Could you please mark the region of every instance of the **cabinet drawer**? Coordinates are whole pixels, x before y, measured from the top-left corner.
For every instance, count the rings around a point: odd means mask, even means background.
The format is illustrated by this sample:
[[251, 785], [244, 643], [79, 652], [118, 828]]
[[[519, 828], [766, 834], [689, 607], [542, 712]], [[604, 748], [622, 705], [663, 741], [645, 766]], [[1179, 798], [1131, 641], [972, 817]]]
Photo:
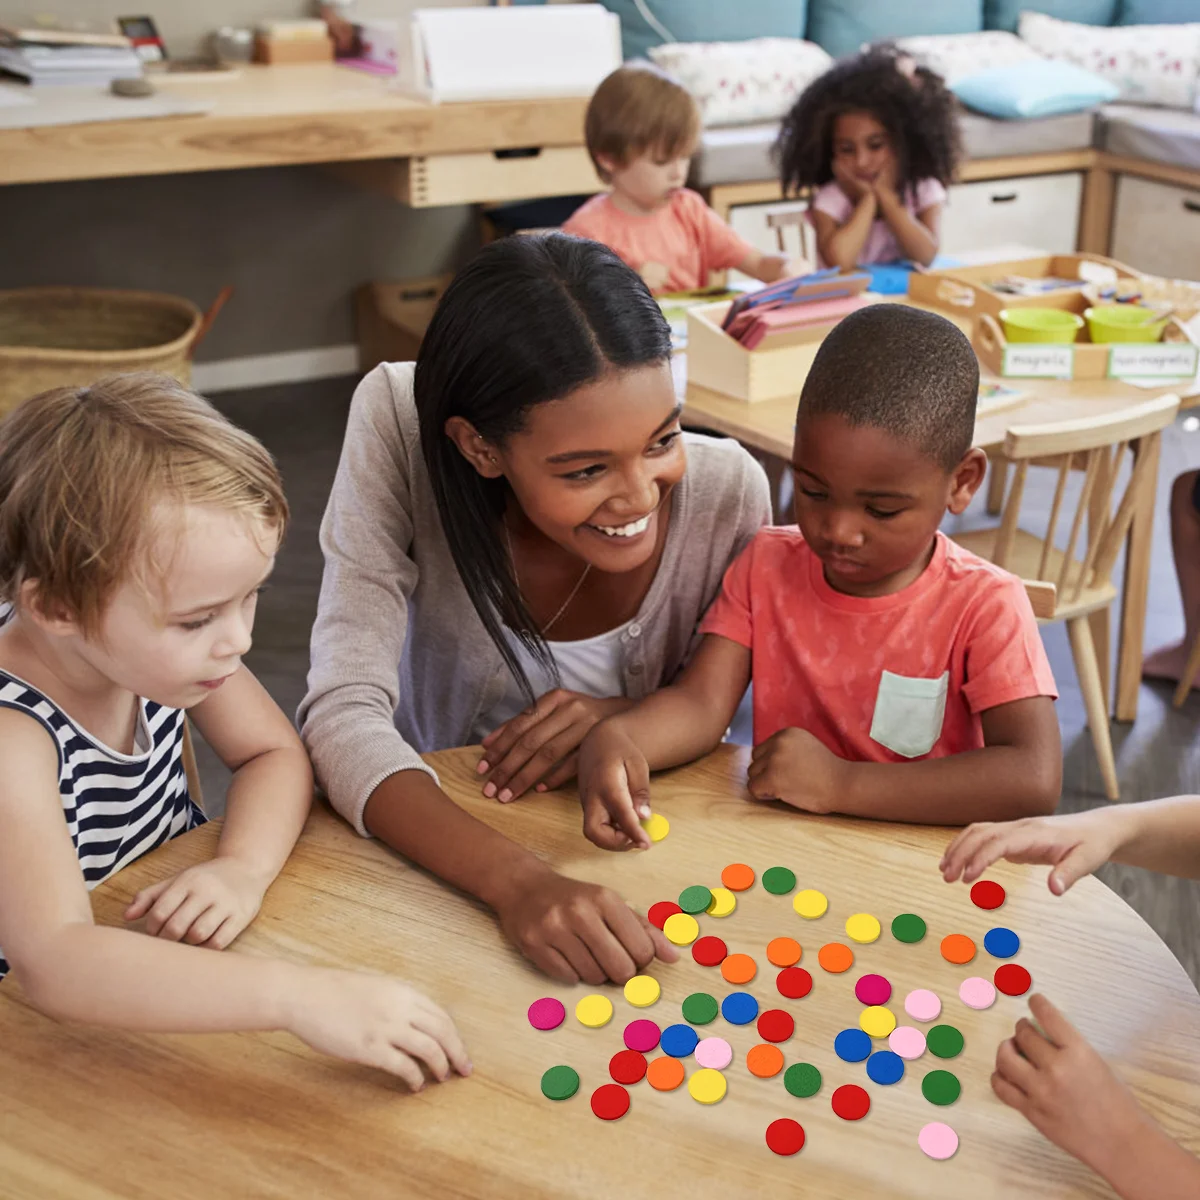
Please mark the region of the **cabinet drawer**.
[[1190, 189], [1123, 174], [1118, 181], [1110, 256], [1138, 270], [1171, 278], [1200, 279], [1200, 189]]
[[980, 181], [951, 186], [942, 219], [941, 253], [952, 255], [1000, 244], [1020, 244], [1038, 248], [1049, 253], [1071, 253], [1076, 247], [1083, 177], [1078, 171], [1058, 174]]

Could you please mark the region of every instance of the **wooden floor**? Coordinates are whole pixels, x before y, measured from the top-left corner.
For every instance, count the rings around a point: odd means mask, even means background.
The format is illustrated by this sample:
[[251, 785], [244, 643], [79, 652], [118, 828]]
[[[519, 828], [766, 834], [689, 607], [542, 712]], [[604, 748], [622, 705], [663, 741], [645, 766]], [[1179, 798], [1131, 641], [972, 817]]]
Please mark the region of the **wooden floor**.
[[[337, 461], [353, 382], [350, 378], [220, 395], [216, 403], [234, 420], [262, 439], [279, 461], [294, 519], [270, 588], [262, 597], [249, 664], [286, 712], [293, 715], [305, 690], [309, 633], [314, 618], [322, 565], [316, 534]], [[1167, 685], [1142, 685], [1138, 721], [1132, 726], [1114, 725], [1113, 735], [1123, 798], [1132, 802], [1165, 795], [1200, 791], [1200, 692], [1179, 712], [1172, 710]], [[1133, 868], [1109, 866], [1100, 877], [1128, 901], [1167, 942], [1196, 983], [1200, 984], [1200, 884], [1155, 876]], [[1045, 639], [1061, 695], [1058, 708], [1065, 753], [1064, 791], [1060, 811], [1075, 811], [1105, 804], [1064, 626], [1047, 627]], [[1183, 620], [1172, 567], [1165, 502], [1170, 482], [1179, 471], [1200, 465], [1200, 433], [1186, 432], [1180, 423], [1165, 433], [1146, 643], [1148, 650], [1180, 637]], [[218, 809], [228, 774], [202, 744], [198, 749], [209, 810]], [[1031, 472], [1023, 512], [1031, 520], [1050, 507], [1052, 480], [1049, 472]], [[734, 728], [739, 740], [748, 740], [749, 724], [743, 717]], [[965, 526], [981, 518], [979, 503], [963, 519]]]

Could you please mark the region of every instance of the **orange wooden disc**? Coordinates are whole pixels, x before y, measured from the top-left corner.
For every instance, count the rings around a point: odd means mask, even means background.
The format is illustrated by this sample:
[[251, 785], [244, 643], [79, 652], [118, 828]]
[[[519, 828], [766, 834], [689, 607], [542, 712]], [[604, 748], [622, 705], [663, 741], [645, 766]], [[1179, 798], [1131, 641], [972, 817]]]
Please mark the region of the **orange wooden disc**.
[[747, 1053], [746, 1060], [748, 1070], [757, 1077], [766, 1078], [775, 1076], [782, 1070], [784, 1063], [784, 1056], [782, 1052], [777, 1046], [769, 1044], [754, 1045]]
[[723, 886], [732, 891], [745, 891], [752, 887], [755, 881], [755, 872], [747, 864], [735, 863], [726, 866], [722, 872], [721, 878]]
[[841, 943], [828, 943], [821, 948], [818, 954], [818, 960], [821, 967], [829, 973], [842, 973], [846, 971], [853, 965], [854, 956], [850, 948]]
[[948, 961], [954, 964], [960, 965], [968, 963], [975, 957], [976, 951], [975, 943], [966, 935], [958, 934], [951, 934], [943, 939], [940, 947], [942, 956]]
[[751, 956], [739, 953], [730, 955], [723, 960], [720, 969], [723, 976], [727, 982], [734, 984], [744, 984], [750, 982], [756, 975], [756, 964]]
[[649, 1063], [646, 1078], [652, 1088], [661, 1091], [670, 1091], [680, 1087], [685, 1077], [686, 1071], [683, 1063], [680, 1059], [665, 1055], [654, 1059]]
[[802, 947], [795, 939], [788, 937], [779, 937], [774, 939], [768, 944], [766, 952], [769, 961], [774, 965], [781, 967], [793, 966], [800, 961], [802, 954]]

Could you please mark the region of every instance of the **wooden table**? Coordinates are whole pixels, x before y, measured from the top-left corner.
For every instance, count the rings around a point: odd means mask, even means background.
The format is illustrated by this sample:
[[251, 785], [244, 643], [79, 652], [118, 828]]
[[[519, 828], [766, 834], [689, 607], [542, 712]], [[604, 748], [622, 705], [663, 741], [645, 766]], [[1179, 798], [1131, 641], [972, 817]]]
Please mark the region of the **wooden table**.
[[[1, 987], [0, 1176], [5, 1196], [99, 1200], [117, 1197], [520, 1197], [524, 1200], [797, 1195], [838, 1198], [1103, 1196], [1110, 1192], [993, 1096], [987, 1084], [997, 1047], [1025, 1006], [1003, 995], [988, 1012], [969, 1011], [956, 997], [958, 981], [996, 965], [984, 954], [969, 968], [953, 968], [938, 956], [941, 936], [963, 931], [979, 942], [998, 916], [1025, 940], [1018, 959], [1110, 1060], [1172, 1134], [1196, 1146], [1200, 1121], [1200, 998], [1168, 949], [1120, 898], [1090, 877], [1061, 900], [1049, 896], [1044, 869], [1001, 865], [990, 874], [1008, 889], [1007, 905], [993, 916], [972, 907], [965, 887], [944, 885], [936, 869], [947, 831], [807, 816], [742, 800], [746, 751], [724, 746], [706, 760], [655, 781], [655, 806], [673, 822], [669, 837], [645, 854], [607, 855], [583, 840], [575, 799], [557, 794], [504, 807], [481, 798], [470, 749], [430, 755], [448, 791], [468, 809], [577, 877], [610, 883], [641, 908], [697, 882], [715, 885], [726, 862], [787, 866], [831, 898], [828, 915], [811, 924], [759, 886], [742, 895], [731, 918], [700, 922], [760, 963], [751, 992], [797, 1016], [797, 1033], [782, 1047], [788, 1062], [811, 1061], [825, 1076], [820, 1094], [805, 1101], [789, 1096], [780, 1079], [751, 1078], [743, 1059], [758, 1035], [718, 1020], [707, 1032], [727, 1037], [735, 1050], [726, 1099], [714, 1108], [635, 1084], [629, 1116], [611, 1126], [594, 1118], [587, 1103], [631, 1018], [679, 1021], [679, 1002], [692, 991], [729, 992], [717, 973], [690, 960], [652, 967], [664, 995], [652, 1010], [633, 1010], [612, 987], [616, 1018], [602, 1031], [586, 1031], [572, 1018], [551, 1034], [531, 1030], [524, 1013], [532, 999], [553, 993], [569, 1006], [591, 989], [550, 984], [505, 944], [490, 914], [318, 809], [255, 925], [231, 951], [390, 971], [416, 980], [454, 1013], [472, 1054], [476, 1074], [411, 1096], [381, 1074], [318, 1057], [287, 1035], [139, 1036], [58, 1025], [27, 1007], [12, 981]], [[924, 1056], [894, 1088], [866, 1084], [864, 1068], [835, 1059], [832, 1038], [858, 1019], [852, 984], [864, 971], [882, 971], [897, 989], [892, 1008], [915, 986], [933, 987], [944, 999], [944, 1018], [965, 1032], [965, 1054], [948, 1063]], [[93, 893], [98, 920], [118, 924], [122, 907], [139, 886], [207, 856], [217, 833], [210, 825], [155, 852]], [[844, 918], [861, 909], [886, 922], [881, 940], [856, 949], [856, 968], [839, 977], [815, 965], [818, 946], [842, 936]], [[803, 1001], [782, 1001], [762, 950], [769, 937], [795, 935], [816, 985]], [[935, 1164], [917, 1150], [918, 1129], [936, 1118], [948, 1121], [962, 1137], [956, 1158]], [[776, 1158], [763, 1143], [767, 1123], [786, 1114], [803, 1123], [808, 1143], [796, 1158]], [[873, 1109], [861, 1124], [845, 1124], [830, 1112], [831, 1091], [844, 1081], [868, 1085]], [[937, 1065], [961, 1077], [964, 1096], [950, 1109], [934, 1108], [919, 1095], [919, 1078]], [[559, 1062], [575, 1065], [584, 1083], [575, 1099], [555, 1105], [538, 1091], [542, 1070]], [[930, 924], [923, 943], [902, 946], [885, 929], [901, 911], [916, 911]]]

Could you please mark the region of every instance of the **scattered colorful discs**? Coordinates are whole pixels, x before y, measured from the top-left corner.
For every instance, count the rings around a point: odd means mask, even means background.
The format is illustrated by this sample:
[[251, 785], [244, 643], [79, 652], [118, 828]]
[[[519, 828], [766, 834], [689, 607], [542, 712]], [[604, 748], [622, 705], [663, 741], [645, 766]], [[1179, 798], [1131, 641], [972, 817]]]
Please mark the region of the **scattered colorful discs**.
[[719, 1007], [716, 998], [706, 993], [699, 992], [689, 995], [682, 1003], [682, 1014], [685, 1020], [693, 1025], [707, 1025], [715, 1019], [719, 1011]]
[[1020, 996], [1025, 994], [1031, 986], [1032, 980], [1029, 972], [1022, 966], [1010, 963], [1001, 966], [996, 971], [994, 976], [995, 984], [999, 991], [1009, 996]]
[[889, 1037], [889, 1048], [903, 1059], [914, 1060], [924, 1054], [926, 1047], [926, 1039], [924, 1034], [913, 1026], [898, 1026]]
[[769, 892], [776, 895], [782, 895], [790, 892], [796, 887], [796, 877], [793, 871], [785, 867], [778, 866], [769, 868], [763, 873], [762, 880], [763, 887]]
[[940, 1122], [931, 1122], [922, 1127], [918, 1136], [918, 1147], [929, 1157], [936, 1160], [946, 1160], [953, 1156], [958, 1148], [959, 1143], [958, 1134], [949, 1126]]
[[772, 940], [768, 945], [766, 951], [768, 961], [776, 966], [783, 967], [793, 966], [800, 961], [802, 954], [802, 947], [795, 939], [788, 937], [779, 937]]
[[909, 1016], [918, 1021], [926, 1022], [934, 1020], [940, 1015], [942, 1006], [940, 999], [935, 993], [927, 989], [916, 989], [908, 994], [904, 1003], [905, 1010]]
[[922, 1082], [922, 1093], [929, 1102], [941, 1106], [950, 1105], [958, 1099], [961, 1093], [961, 1085], [957, 1077], [948, 1071], [934, 1070], [926, 1074]]
[[640, 822], [652, 843], [660, 842], [668, 835], [670, 828], [669, 820], [661, 814], [654, 813], [648, 818], [644, 819]]
[[694, 885], [686, 888], [679, 894], [678, 902], [683, 913], [695, 914], [704, 912], [712, 902], [713, 897], [710, 889], [702, 885]]
[[689, 1024], [674, 1024], [663, 1030], [660, 1037], [660, 1046], [664, 1054], [677, 1058], [689, 1057], [694, 1052], [699, 1040], [697, 1033]]
[[771, 1009], [762, 1013], [757, 1022], [757, 1030], [761, 1038], [766, 1042], [777, 1043], [788, 1040], [794, 1034], [795, 1022], [791, 1014], [781, 1009]]
[[610, 1121], [618, 1119], [626, 1114], [630, 1105], [630, 1097], [625, 1088], [615, 1083], [603, 1084], [591, 1095], [591, 1107], [594, 1114], [602, 1120]]
[[962, 982], [959, 991], [959, 995], [962, 1002], [972, 1009], [983, 1010], [989, 1008], [994, 1004], [996, 997], [996, 990], [992, 983], [982, 977], [970, 977]]
[[579, 1087], [580, 1079], [578, 1074], [571, 1066], [559, 1065], [548, 1069], [541, 1077], [541, 1088], [543, 1095], [549, 1099], [558, 1101], [568, 1099], [576, 1093]]
[[650, 1061], [647, 1071], [647, 1080], [651, 1087], [659, 1091], [673, 1091], [682, 1084], [686, 1073], [684, 1065], [679, 1059], [668, 1056], [663, 1056]]
[[888, 1008], [881, 1006], [871, 1006], [864, 1009], [860, 1016], [860, 1028], [872, 1038], [884, 1038], [889, 1036], [896, 1027], [897, 1021], [895, 1015]]
[[793, 908], [802, 917], [806, 919], [817, 919], [824, 915], [828, 908], [828, 899], [822, 892], [812, 889], [806, 889], [796, 894], [793, 900]]
[[563, 1023], [566, 1013], [565, 1006], [557, 999], [553, 997], [543, 997], [533, 1002], [528, 1008], [528, 1018], [531, 1025], [537, 1030], [550, 1030], [558, 1027]]
[[760, 1044], [752, 1047], [747, 1053], [746, 1060], [747, 1067], [751, 1074], [761, 1078], [769, 1078], [775, 1076], [783, 1069], [784, 1061], [783, 1053], [777, 1046], [768, 1044]]
[[926, 1035], [927, 1047], [930, 1053], [940, 1058], [947, 1059], [953, 1058], [962, 1052], [964, 1045], [964, 1039], [962, 1033], [955, 1027], [945, 1024], [932, 1027]]
[[693, 1073], [688, 1080], [688, 1090], [693, 1099], [700, 1103], [708, 1105], [717, 1103], [725, 1096], [727, 1089], [727, 1080], [717, 1069], [701, 1068]]
[[655, 1022], [644, 1019], [638, 1019], [626, 1025], [623, 1035], [623, 1039], [627, 1048], [644, 1054], [653, 1050], [658, 1046], [660, 1038], [660, 1028]]
[[692, 947], [692, 957], [700, 966], [718, 966], [728, 955], [727, 947], [723, 939], [710, 935], [706, 935], [695, 942]]
[[840, 943], [828, 943], [818, 951], [818, 962], [825, 971], [837, 974], [846, 972], [853, 964], [854, 956], [850, 948]]
[[663, 932], [672, 943], [679, 946], [688, 945], [695, 941], [699, 933], [699, 925], [694, 917], [681, 911], [668, 917], [663, 927]]
[[958, 934], [952, 934], [943, 938], [940, 947], [941, 954], [948, 962], [958, 965], [969, 963], [975, 957], [976, 949], [975, 943], [966, 935]]
[[846, 935], [857, 943], [864, 944], [872, 943], [879, 938], [881, 931], [880, 921], [872, 915], [867, 913], [857, 913], [848, 918], [845, 924]]
[[788, 1156], [796, 1154], [805, 1144], [805, 1134], [801, 1125], [791, 1118], [778, 1118], [768, 1126], [765, 1137], [768, 1148], [777, 1155]]
[[811, 991], [813, 983], [810, 973], [802, 967], [789, 967], [781, 971], [777, 978], [777, 990], [784, 996], [791, 999], [803, 998]]
[[717, 918], [725, 918], [734, 912], [737, 903], [736, 898], [732, 891], [723, 887], [711, 889], [712, 899], [705, 910], [707, 914]]
[[872, 1054], [867, 1060], [866, 1069], [869, 1078], [874, 1082], [881, 1085], [890, 1085], [898, 1082], [904, 1077], [904, 1059], [892, 1050], [881, 1050]]
[[925, 937], [927, 930], [926, 922], [915, 914], [907, 913], [896, 916], [891, 923], [891, 931], [896, 940], [906, 943], [915, 943], [920, 941]]
[[731, 1024], [738, 1025], [747, 1025], [758, 1016], [759, 1006], [757, 999], [749, 993], [743, 992], [734, 992], [726, 996], [721, 1003], [721, 1012], [724, 1019]]
[[870, 1098], [865, 1089], [853, 1084], [839, 1086], [833, 1094], [831, 1103], [834, 1114], [846, 1121], [859, 1120], [866, 1116], [870, 1109]]
[[851, 1062], [862, 1062], [872, 1053], [872, 1044], [869, 1035], [860, 1029], [847, 1029], [842, 1031], [836, 1036], [834, 1044], [835, 1053], [844, 1061]]
[[723, 886], [734, 892], [745, 891], [752, 887], [755, 881], [755, 873], [747, 864], [735, 863], [725, 867], [720, 875]]
[[1012, 957], [1020, 950], [1020, 939], [1014, 931], [1003, 927], [996, 927], [986, 933], [984, 939], [984, 947], [986, 952], [996, 958], [1007, 959]]
[[891, 983], [884, 977], [877, 974], [869, 974], [860, 978], [855, 985], [855, 995], [859, 1002], [868, 1005], [884, 1005], [890, 999], [892, 992]]
[[970, 897], [973, 903], [978, 907], [985, 910], [995, 910], [1004, 904], [1006, 896], [1004, 888], [999, 884], [993, 881], [981, 880], [971, 888]]
[[608, 997], [600, 994], [590, 994], [580, 999], [575, 1008], [575, 1014], [580, 1023], [589, 1028], [599, 1028], [605, 1025], [611, 1018], [613, 1014], [613, 1006]]
[[683, 912], [674, 901], [660, 901], [651, 906], [646, 915], [651, 924], [662, 931], [668, 918], [673, 915]]
[[695, 1051], [695, 1058], [701, 1067], [717, 1070], [722, 1070], [728, 1066], [732, 1060], [733, 1052], [729, 1042], [723, 1038], [714, 1036], [702, 1039], [698, 1044]]
[[784, 1075], [784, 1084], [786, 1089], [790, 1094], [799, 1098], [806, 1098], [816, 1094], [820, 1089], [822, 1082], [821, 1072], [814, 1066], [808, 1063], [797, 1063], [789, 1066]]
[[720, 965], [721, 974], [726, 981], [733, 984], [744, 984], [750, 982], [756, 976], [756, 964], [751, 956], [739, 953], [727, 956]]
[[612, 1079], [619, 1084], [630, 1085], [640, 1082], [645, 1076], [647, 1069], [647, 1062], [645, 1056], [637, 1051], [626, 1049], [615, 1054], [610, 1061], [609, 1069]]
[[627, 1002], [636, 1007], [648, 1007], [657, 1002], [661, 994], [660, 983], [649, 975], [636, 975], [628, 980], [624, 986], [623, 993]]

